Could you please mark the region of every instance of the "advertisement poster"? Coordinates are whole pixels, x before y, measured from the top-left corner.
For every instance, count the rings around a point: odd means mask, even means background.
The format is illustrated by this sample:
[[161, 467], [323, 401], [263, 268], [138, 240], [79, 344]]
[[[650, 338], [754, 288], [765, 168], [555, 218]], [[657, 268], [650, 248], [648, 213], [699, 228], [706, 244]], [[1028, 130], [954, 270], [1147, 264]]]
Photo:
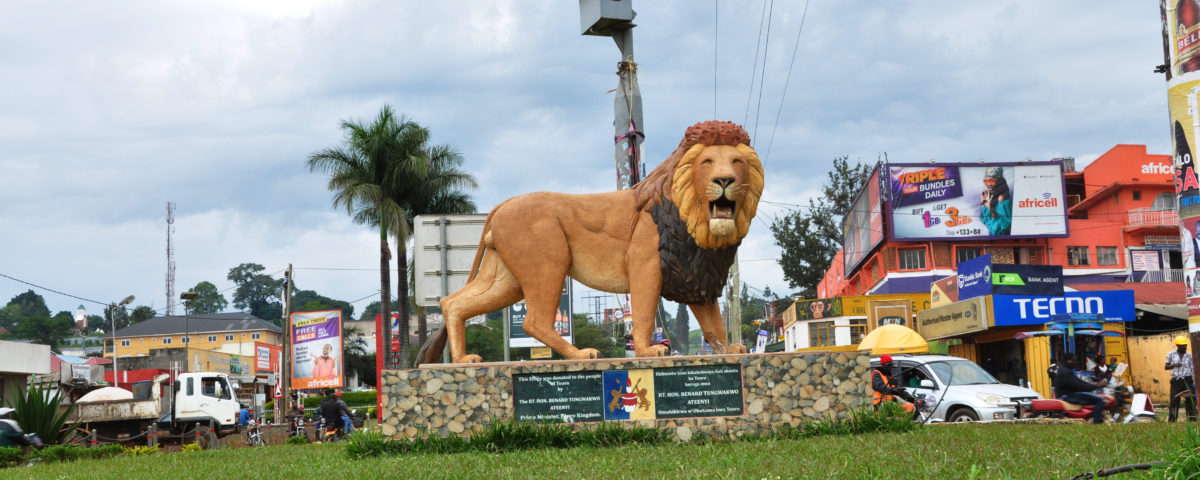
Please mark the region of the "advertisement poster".
[[931, 291], [930, 295], [932, 307], [938, 307], [951, 304], [959, 301], [958, 275], [952, 275], [938, 280], [931, 283]]
[[991, 254], [985, 254], [959, 263], [957, 280], [958, 288], [958, 299], [963, 300], [992, 294]]
[[1180, 224], [1180, 236], [1183, 260], [1185, 291], [1189, 307], [1189, 329], [1194, 338], [1200, 330], [1200, 285], [1196, 256], [1200, 251], [1197, 247], [1197, 220], [1200, 215], [1200, 181], [1197, 177], [1196, 146], [1200, 138], [1200, 41], [1200, 17], [1196, 13], [1195, 3], [1160, 0], [1164, 54], [1167, 60], [1168, 105], [1173, 153], [1173, 168], [1175, 188], [1178, 198]]
[[1032, 325], [1041, 325], [1055, 320], [1055, 316], [1074, 313], [1102, 315], [1105, 322], [1130, 322], [1136, 320], [1134, 295], [1132, 290], [1108, 290], [1096, 291], [1065, 292], [1064, 296], [1052, 297], [1045, 296], [1003, 295], [992, 295], [992, 307], [995, 326]]
[[948, 240], [1059, 237], [1069, 236], [1061, 162], [1023, 162], [1022, 163], [956, 164], [892, 164], [888, 165], [889, 227], [895, 240]]
[[844, 217], [842, 222], [844, 271], [854, 271], [870, 252], [884, 240], [883, 218], [879, 176], [880, 168], [878, 164], [872, 171], [864, 187], [859, 193], [851, 209]]
[[342, 327], [340, 310], [293, 313], [290, 318], [291, 338], [293, 347], [292, 366], [292, 389], [338, 388], [342, 386]]
[[827, 299], [801, 300], [794, 303], [795, 309], [796, 320], [801, 320], [816, 319], [842, 316], [842, 307], [841, 298], [831, 298]]
[[255, 353], [254, 366], [254, 374], [259, 375], [266, 375], [278, 371], [278, 360], [282, 352], [282, 347], [258, 342], [254, 342]]
[[[546, 345], [530, 336], [524, 331], [524, 323], [527, 313], [525, 301], [521, 301], [508, 308], [510, 327], [510, 348], [545, 347]], [[555, 313], [554, 330], [569, 343], [573, 343], [573, 334], [571, 300], [571, 286], [572, 282], [568, 280], [565, 284], [558, 308]]]

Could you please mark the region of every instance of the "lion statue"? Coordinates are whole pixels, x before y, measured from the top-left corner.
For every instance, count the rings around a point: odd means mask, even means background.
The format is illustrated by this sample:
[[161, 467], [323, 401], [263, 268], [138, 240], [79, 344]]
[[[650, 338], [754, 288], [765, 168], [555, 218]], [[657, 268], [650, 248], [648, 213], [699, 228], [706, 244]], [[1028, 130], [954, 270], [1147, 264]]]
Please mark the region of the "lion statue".
[[504, 200], [489, 213], [467, 284], [439, 302], [446, 324], [420, 348], [417, 364], [437, 362], [448, 338], [453, 363], [479, 363], [482, 357], [465, 352], [465, 320], [504, 308], [525, 298], [527, 309], [524, 331], [569, 359], [597, 358], [596, 349], [578, 349], [559, 336], [552, 327], [566, 276], [594, 289], [614, 293], [629, 293], [633, 318], [632, 336], [637, 357], [668, 355], [669, 347], [651, 344], [659, 297], [689, 305], [707, 341], [717, 353], [745, 353], [745, 346], [725, 344], [726, 333], [717, 301], [738, 247], [751, 225], [764, 185], [763, 168], [745, 130], [732, 122], [709, 121], [690, 126], [675, 151], [632, 189], [596, 194], [529, 193]]

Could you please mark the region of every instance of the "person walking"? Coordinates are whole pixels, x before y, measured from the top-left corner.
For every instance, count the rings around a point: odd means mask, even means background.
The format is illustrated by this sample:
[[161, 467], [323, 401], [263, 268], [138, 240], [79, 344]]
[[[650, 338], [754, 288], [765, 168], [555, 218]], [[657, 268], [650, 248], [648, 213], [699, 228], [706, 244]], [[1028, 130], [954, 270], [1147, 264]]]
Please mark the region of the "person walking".
[[1187, 336], [1181, 335], [1175, 338], [1174, 342], [1177, 349], [1168, 353], [1166, 359], [1165, 369], [1170, 371], [1171, 378], [1170, 383], [1170, 401], [1168, 409], [1168, 422], [1176, 422], [1181, 399], [1187, 412], [1189, 421], [1195, 421], [1197, 416], [1193, 385], [1193, 369], [1192, 356], [1187, 352], [1188, 346]]

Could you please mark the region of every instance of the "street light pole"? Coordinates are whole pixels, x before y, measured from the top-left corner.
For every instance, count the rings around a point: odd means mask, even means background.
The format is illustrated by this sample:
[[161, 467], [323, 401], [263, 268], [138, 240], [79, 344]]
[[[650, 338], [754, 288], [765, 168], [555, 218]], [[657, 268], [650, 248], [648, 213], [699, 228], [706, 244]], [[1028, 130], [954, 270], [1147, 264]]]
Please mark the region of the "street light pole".
[[180, 299], [184, 301], [185, 321], [185, 326], [183, 339], [185, 344], [185, 362], [190, 363], [190, 336], [189, 319], [190, 301], [196, 298], [197, 294], [193, 291], [189, 290], [180, 294]]
[[117, 307], [123, 307], [133, 302], [135, 298], [132, 294], [125, 298], [109, 311], [110, 323], [112, 329], [113, 345], [113, 374], [114, 386], [119, 388], [119, 378], [118, 374], [119, 370], [117, 364], [117, 341], [115, 323], [115, 311]]

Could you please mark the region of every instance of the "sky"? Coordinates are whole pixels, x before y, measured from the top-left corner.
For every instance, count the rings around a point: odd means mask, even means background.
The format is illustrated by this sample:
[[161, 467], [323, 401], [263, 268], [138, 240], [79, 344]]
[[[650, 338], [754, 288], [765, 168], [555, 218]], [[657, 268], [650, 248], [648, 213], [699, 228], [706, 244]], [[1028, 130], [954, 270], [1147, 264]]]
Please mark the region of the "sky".
[[[341, 120], [369, 120], [385, 104], [430, 129], [433, 143], [454, 145], [480, 186], [472, 193], [482, 213], [513, 195], [534, 191], [588, 193], [614, 190], [613, 95], [620, 52], [610, 38], [582, 35], [576, 1], [285, 1], [2, 2], [0, 10], [0, 187], [0, 301], [34, 288], [54, 312], [83, 306], [92, 314], [129, 295], [163, 313], [166, 306], [166, 202], [174, 202], [175, 293], [209, 280], [232, 299], [228, 269], [252, 261], [277, 277], [292, 263], [298, 286], [363, 307], [378, 297], [378, 234], [332, 207], [326, 176], [307, 171], [307, 156], [344, 141]], [[645, 118], [644, 156], [649, 170], [669, 154], [689, 125], [714, 118], [746, 125], [766, 169], [766, 185], [759, 211], [740, 249], [741, 280], [752, 288], [790, 294], [768, 224], [816, 196], [835, 156], [871, 165], [884, 155], [893, 162], [1012, 161], [1075, 157], [1079, 169], [1116, 144], [1147, 144], [1150, 153], [1169, 153], [1165, 78], [1152, 70], [1163, 61], [1158, 2], [1017, 2], [860, 2], [635, 0], [634, 48]], [[595, 309], [588, 292], [578, 288], [576, 312]]]

